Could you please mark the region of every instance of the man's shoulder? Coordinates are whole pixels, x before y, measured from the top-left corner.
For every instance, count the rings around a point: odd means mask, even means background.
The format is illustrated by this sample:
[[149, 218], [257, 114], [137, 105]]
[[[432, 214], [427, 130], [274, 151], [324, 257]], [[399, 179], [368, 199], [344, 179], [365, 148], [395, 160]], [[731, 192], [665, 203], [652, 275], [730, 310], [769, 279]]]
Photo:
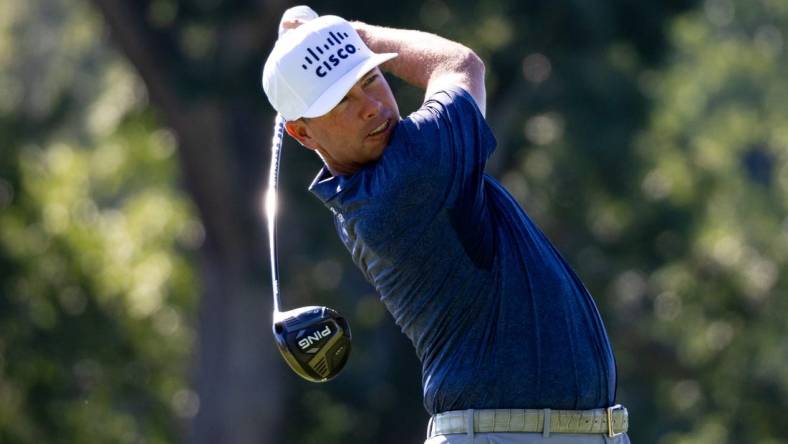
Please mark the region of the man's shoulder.
[[420, 108], [409, 115], [405, 120], [410, 129], [420, 129], [423, 125], [433, 122], [443, 121], [452, 125], [483, 121], [485, 120], [471, 94], [460, 86], [448, 85], [446, 87], [436, 91], [426, 98]]
[[461, 87], [456, 85], [446, 85], [446, 86], [432, 93], [430, 96], [426, 97], [422, 107], [438, 104], [446, 106], [473, 106], [478, 110], [475, 101], [468, 91]]

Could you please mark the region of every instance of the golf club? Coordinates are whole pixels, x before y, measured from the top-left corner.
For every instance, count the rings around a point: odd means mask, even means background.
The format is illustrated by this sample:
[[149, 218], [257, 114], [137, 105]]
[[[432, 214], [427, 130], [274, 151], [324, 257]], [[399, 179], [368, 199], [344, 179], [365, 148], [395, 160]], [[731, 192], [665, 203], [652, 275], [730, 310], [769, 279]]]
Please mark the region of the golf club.
[[[285, 121], [281, 115], [277, 114], [273, 131], [272, 150], [268, 187], [265, 199], [265, 209], [268, 227], [273, 297], [273, 334], [280, 352], [291, 368], [301, 377], [312, 382], [325, 382], [335, 377], [347, 362], [351, 348], [351, 332], [348, 322], [332, 308], [318, 306], [308, 306], [281, 312], [281, 308], [275, 228], [276, 217], [278, 180]], [[296, 6], [285, 12], [280, 22], [279, 37], [289, 30], [281, 26], [287, 21], [298, 20], [307, 21], [317, 17], [316, 13], [307, 6]]]

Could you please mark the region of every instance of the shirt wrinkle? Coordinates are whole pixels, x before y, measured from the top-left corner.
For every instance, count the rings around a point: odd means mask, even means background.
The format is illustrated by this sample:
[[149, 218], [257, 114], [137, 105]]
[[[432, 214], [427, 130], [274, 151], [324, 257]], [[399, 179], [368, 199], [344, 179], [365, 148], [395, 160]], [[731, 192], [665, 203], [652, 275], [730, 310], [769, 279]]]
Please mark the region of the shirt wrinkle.
[[352, 176], [323, 179], [323, 170], [312, 183], [309, 189], [327, 205], [335, 208], [336, 229], [356, 264], [375, 288], [394, 319], [412, 343], [422, 364], [424, 404], [429, 414], [451, 410], [501, 408], [589, 409], [609, 406], [615, 394], [615, 364], [607, 335], [593, 299], [570, 267], [516, 201], [495, 179], [483, 173], [486, 161], [495, 148], [495, 139], [471, 96], [461, 89], [452, 88], [433, 94], [420, 109], [399, 122], [381, 158]]

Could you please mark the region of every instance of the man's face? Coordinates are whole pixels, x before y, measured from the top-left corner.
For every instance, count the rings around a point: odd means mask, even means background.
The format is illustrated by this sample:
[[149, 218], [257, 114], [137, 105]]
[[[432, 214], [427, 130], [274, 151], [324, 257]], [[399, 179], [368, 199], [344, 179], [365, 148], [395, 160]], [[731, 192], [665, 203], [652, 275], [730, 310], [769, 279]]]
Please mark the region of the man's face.
[[378, 159], [387, 145], [394, 127], [400, 118], [396, 101], [387, 82], [377, 67], [370, 71], [356, 83], [343, 99], [328, 113], [319, 117], [286, 122], [287, 132], [306, 147], [317, 151], [332, 173], [340, 175], [352, 174], [359, 170], [362, 166]]

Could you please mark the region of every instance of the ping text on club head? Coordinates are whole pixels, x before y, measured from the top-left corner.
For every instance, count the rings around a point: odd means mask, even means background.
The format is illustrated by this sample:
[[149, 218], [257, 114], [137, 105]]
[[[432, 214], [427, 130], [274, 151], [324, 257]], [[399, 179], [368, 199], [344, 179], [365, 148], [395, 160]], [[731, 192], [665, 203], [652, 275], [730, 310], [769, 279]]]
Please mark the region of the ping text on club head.
[[304, 337], [298, 340], [297, 345], [303, 350], [305, 350], [314, 344], [322, 339], [327, 337], [331, 335], [331, 329], [329, 325], [327, 325], [321, 330], [319, 329]]

